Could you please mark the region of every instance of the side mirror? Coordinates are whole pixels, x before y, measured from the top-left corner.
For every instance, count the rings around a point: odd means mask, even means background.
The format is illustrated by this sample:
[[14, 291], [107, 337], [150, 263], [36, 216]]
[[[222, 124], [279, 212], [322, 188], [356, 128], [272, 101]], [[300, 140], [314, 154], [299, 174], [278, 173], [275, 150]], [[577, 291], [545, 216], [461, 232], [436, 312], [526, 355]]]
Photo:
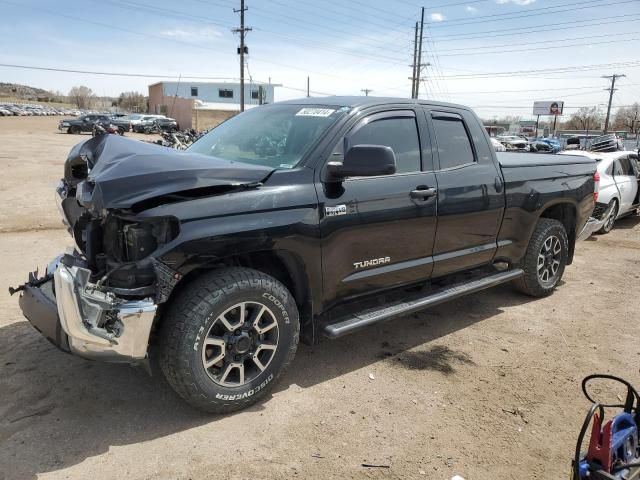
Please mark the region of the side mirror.
[[332, 182], [338, 182], [347, 177], [369, 176], [390, 175], [396, 173], [396, 162], [395, 155], [391, 147], [378, 145], [355, 145], [349, 149], [345, 155], [342, 163], [338, 162], [327, 162], [327, 181]]

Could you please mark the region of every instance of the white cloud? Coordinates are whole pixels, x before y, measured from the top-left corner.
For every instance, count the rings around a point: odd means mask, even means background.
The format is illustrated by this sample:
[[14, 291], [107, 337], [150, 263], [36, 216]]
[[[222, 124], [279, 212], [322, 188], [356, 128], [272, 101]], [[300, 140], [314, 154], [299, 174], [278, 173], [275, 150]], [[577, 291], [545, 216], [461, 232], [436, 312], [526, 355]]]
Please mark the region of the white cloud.
[[529, 5], [535, 2], [537, 0], [496, 0], [496, 3], [501, 4], [507, 4], [511, 3], [517, 5], [524, 6]]
[[161, 35], [168, 38], [196, 43], [200, 43], [210, 41], [221, 37], [223, 35], [219, 31], [211, 27], [194, 28], [186, 27], [177, 27], [172, 29], [160, 32]]
[[474, 14], [478, 12], [478, 9], [476, 7], [470, 6], [466, 6], [465, 9], [468, 12], [472, 14]]
[[439, 13], [431, 13], [430, 16], [431, 21], [436, 22], [441, 22], [445, 20], [445, 16], [443, 14]]

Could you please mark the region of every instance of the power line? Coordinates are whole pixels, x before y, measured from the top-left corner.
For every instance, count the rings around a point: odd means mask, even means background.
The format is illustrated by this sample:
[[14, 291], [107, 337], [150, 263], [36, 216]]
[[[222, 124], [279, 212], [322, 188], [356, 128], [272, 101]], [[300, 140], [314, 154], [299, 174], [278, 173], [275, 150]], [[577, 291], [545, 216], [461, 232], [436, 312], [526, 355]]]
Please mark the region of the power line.
[[[553, 27], [545, 28], [540, 28], [548, 25], [546, 24], [542, 25], [524, 26], [513, 28], [505, 28], [448, 35], [442, 35], [432, 37], [439, 42], [457, 42], [481, 38], [488, 38], [508, 36], [520, 36], [524, 34], [535, 34], [550, 31], [557, 32], [560, 26], [564, 27], [563, 30], [582, 28], [611, 24], [616, 24], [636, 21], [640, 14], [633, 14], [622, 18], [619, 16], [599, 17], [595, 19], [588, 19], [554, 23]], [[605, 20], [612, 19], [614, 20], [602, 22], [598, 20]], [[572, 27], [567, 27], [567, 25], [576, 25]], [[513, 33], [503, 33], [505, 32], [515, 32]], [[497, 35], [488, 35], [493, 33]]]
[[[542, 15], [547, 15], [569, 11], [575, 11], [575, 8], [561, 9], [564, 7], [574, 7], [578, 6], [581, 10], [630, 3], [636, 3], [638, 0], [621, 0], [614, 2], [610, 2], [607, 0], [586, 0], [588, 1], [561, 4], [550, 7], [545, 7], [533, 9], [528, 9], [525, 13], [515, 12], [478, 16], [471, 20], [464, 18], [445, 20], [435, 23], [431, 23], [432, 28], [450, 28], [474, 24], [516, 19]], [[604, 1], [604, 3], [593, 5], [591, 4]]]
[[[616, 33], [598, 35], [592, 35], [580, 37], [571, 37], [546, 40], [536, 40], [535, 44], [550, 43], [554, 43], [568, 41], [591, 39], [609, 37], [607, 38], [629, 35], [638, 35], [637, 31]], [[523, 43], [513, 43], [493, 45], [484, 45], [476, 47], [467, 47], [442, 50], [439, 52], [444, 53], [464, 51], [471, 53], [470, 50], [477, 50], [510, 47], [531, 45], [531, 42], [525, 42]], [[517, 51], [523, 51], [521, 49]]]
[[[440, 54], [441, 57], [473, 56], [482, 55], [488, 55], [530, 51], [549, 50], [548, 46], [543, 47], [539, 47], [497, 50], [489, 52], [483, 51], [478, 52], [456, 53]], [[578, 46], [586, 46], [593, 45], [592, 41], [585, 43], [576, 43], [564, 45], [554, 45], [553, 49], [560, 49]], [[640, 38], [629, 38], [631, 39], [618, 40], [602, 41], [598, 42], [598, 45], [617, 43], [638, 41]]]
[[636, 67], [640, 66], [640, 61], [629, 61], [627, 62], [620, 62], [604, 64], [593, 64], [541, 69], [507, 71], [485, 72], [478, 72], [467, 74], [462, 74], [446, 75], [442, 78], [479, 78], [506, 77], [519, 76], [529, 74], [561, 73], [565, 72], [568, 73], [580, 71], [586, 71], [622, 67]]
[[[323, 46], [316, 41], [304, 39], [299, 36], [288, 35], [281, 32], [273, 31], [257, 27], [253, 30], [277, 36], [312, 45], [316, 48], [331, 52], [352, 56], [360, 58], [366, 57], [386, 63], [398, 65], [403, 64], [394, 57], [340, 48]], [[132, 8], [147, 12], [163, 18], [171, 18], [176, 15], [182, 16], [192, 22], [206, 25], [210, 24], [227, 27], [226, 25], [212, 21], [206, 17], [196, 17], [191, 15], [183, 14], [175, 10], [165, 9], [158, 9], [150, 5], [145, 5], [133, 2], [121, 2], [117, 0], [103, 0], [103, 2], [110, 3], [115, 6], [128, 10]], [[228, 28], [233, 29], [229, 25]]]
[[[30, 70], [80, 74], [120, 77], [133, 77], [157, 79], [179, 79], [177, 78], [196, 80], [224, 80], [239, 81], [239, 78], [235, 77], [200, 76], [190, 74], [174, 75], [141, 73], [119, 72], [95, 71], [65, 68], [61, 68], [0, 63], [0, 67], [24, 69]], [[281, 84], [279, 84], [280, 88], [296, 91], [306, 92], [306, 89], [302, 89]], [[326, 96], [331, 96], [336, 94], [319, 91], [311, 91], [311, 93]], [[258, 81], [253, 82], [257, 84], [267, 85], [270, 82]]]
[[141, 73], [110, 72], [60, 68], [35, 66], [15, 64], [9, 64], [1, 63], [0, 67], [23, 69], [43, 71], [83, 74], [107, 76], [128, 77], [153, 78], [176, 79], [180, 78], [185, 79], [208, 80], [230, 80], [237, 81], [240, 79], [236, 77], [215, 77], [188, 75], [147, 74]]

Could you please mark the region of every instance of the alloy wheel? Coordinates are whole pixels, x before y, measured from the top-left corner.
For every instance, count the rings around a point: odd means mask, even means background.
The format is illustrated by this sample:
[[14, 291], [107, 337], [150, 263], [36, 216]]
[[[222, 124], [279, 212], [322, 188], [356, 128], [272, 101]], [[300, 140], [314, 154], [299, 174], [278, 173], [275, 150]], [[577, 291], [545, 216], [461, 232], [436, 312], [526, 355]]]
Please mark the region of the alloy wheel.
[[272, 311], [265, 305], [259, 302], [250, 301], [237, 304], [226, 310], [218, 316], [209, 329], [204, 339], [202, 349], [202, 364], [209, 377], [216, 383], [225, 387], [236, 387], [244, 385], [259, 376], [268, 366], [274, 358], [278, 346], [279, 330], [277, 320]]
[[562, 257], [562, 247], [560, 239], [556, 236], [552, 235], [545, 240], [538, 255], [537, 270], [538, 277], [541, 282], [546, 285], [553, 284], [557, 279], [560, 268]]

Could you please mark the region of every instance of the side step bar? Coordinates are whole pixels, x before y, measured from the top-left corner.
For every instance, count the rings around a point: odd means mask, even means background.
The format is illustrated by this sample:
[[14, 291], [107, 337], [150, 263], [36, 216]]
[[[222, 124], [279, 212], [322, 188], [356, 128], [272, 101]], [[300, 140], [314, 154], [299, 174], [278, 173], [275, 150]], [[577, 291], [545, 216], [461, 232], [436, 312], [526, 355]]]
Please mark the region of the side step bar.
[[514, 269], [493, 274], [474, 280], [450, 285], [439, 290], [432, 292], [427, 296], [408, 301], [401, 302], [391, 305], [365, 311], [335, 323], [324, 325], [322, 329], [323, 334], [330, 338], [336, 338], [350, 333], [356, 330], [376, 323], [412, 313], [459, 297], [514, 280], [524, 274], [523, 269]]

